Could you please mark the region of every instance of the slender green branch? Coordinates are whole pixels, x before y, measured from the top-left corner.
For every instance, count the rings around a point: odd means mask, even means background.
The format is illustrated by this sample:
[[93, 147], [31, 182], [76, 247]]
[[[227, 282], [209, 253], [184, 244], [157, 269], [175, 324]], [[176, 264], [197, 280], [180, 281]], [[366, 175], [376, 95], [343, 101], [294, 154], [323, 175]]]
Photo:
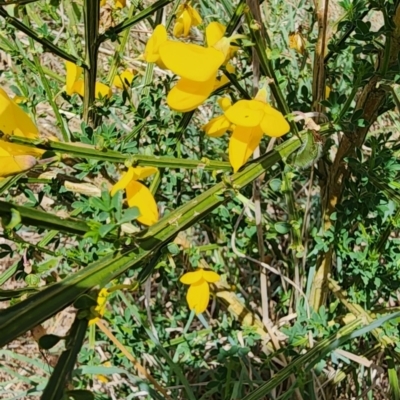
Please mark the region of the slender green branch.
[[240, 190], [251, 182], [280, 160], [287, 157], [300, 146], [300, 139], [293, 138], [276, 147], [275, 150], [260, 158], [257, 163], [253, 163], [246, 166], [243, 171], [232, 175], [229, 180], [225, 180], [216, 185], [164, 217], [149, 229], [142, 232], [138, 246], [133, 246], [116, 253], [110, 254], [80, 270], [69, 275], [61, 281], [49, 286], [25, 300], [0, 312], [0, 348], [35, 326], [46, 320], [70, 304], [81, 295], [98, 285], [102, 286], [109, 282], [129, 269], [135, 269], [142, 268], [141, 277], [145, 278], [152, 273], [152, 268], [143, 268], [152, 256], [172, 240], [181, 231], [186, 229], [214, 210], [228, 198], [230, 191]]
[[[253, 39], [255, 43], [255, 47], [260, 61], [260, 65], [263, 72], [267, 77], [273, 80], [273, 82], [270, 86], [273, 95], [280, 111], [287, 115], [291, 113], [291, 111], [281, 90], [279, 84], [279, 82], [274, 70], [274, 67], [271, 61], [268, 57], [266, 51], [267, 47], [263, 38], [262, 37], [259, 29], [252, 28], [253, 20], [253, 16], [249, 10], [246, 14], [246, 20], [250, 30]], [[297, 127], [294, 121], [289, 121], [291, 128], [291, 132], [297, 135], [298, 131]]]
[[133, 165], [144, 165], [162, 168], [181, 168], [190, 169], [203, 168], [206, 170], [231, 170], [230, 164], [226, 162], [214, 161], [204, 158], [200, 160], [179, 159], [172, 157], [149, 156], [143, 155], [129, 155], [120, 153], [116, 151], [108, 150], [101, 151], [91, 147], [81, 146], [77, 145], [52, 141], [42, 141], [34, 140], [17, 136], [7, 136], [6, 139], [13, 142], [47, 150], [51, 150], [79, 157], [115, 163], [122, 163], [129, 162]]
[[[115, 53], [111, 63], [110, 70], [107, 77], [107, 82], [110, 86], [112, 84], [115, 77], [117, 73], [119, 65], [121, 61], [121, 55], [124, 51], [129, 37], [129, 30], [125, 30], [121, 39], [118, 47]], [[136, 8], [134, 4], [132, 4], [129, 9], [128, 14], [128, 18], [131, 18]]]
[[4, 18], [7, 24], [14, 26], [18, 30], [24, 33], [35, 41], [39, 43], [43, 46], [45, 51], [49, 51], [68, 61], [70, 61], [76, 64], [80, 64], [84, 68], [86, 68], [86, 64], [82, 63], [82, 61], [76, 57], [66, 52], [55, 45], [50, 41], [46, 38], [42, 37], [33, 31], [24, 24], [17, 19], [9, 15], [4, 9], [0, 7], [0, 16]]
[[42, 394], [41, 399], [54, 400], [64, 398], [69, 398], [68, 394], [64, 397], [68, 381], [71, 380], [71, 376], [79, 353], [80, 352], [84, 342], [88, 325], [88, 319], [84, 318], [80, 319], [77, 315], [66, 340], [66, 349], [62, 352], [60, 357]]
[[85, 35], [85, 61], [88, 68], [85, 69], [84, 98], [83, 103], [83, 116], [86, 123], [93, 128], [95, 127], [95, 112], [93, 107], [95, 98], [95, 92], [97, 69], [98, 43], [100, 11], [100, 1], [84, 0], [84, 13]]
[[0, 201], [0, 216], [9, 215], [14, 210], [18, 212], [23, 224], [30, 225], [47, 229], [55, 229], [65, 233], [83, 235], [91, 229], [85, 221], [71, 218], [62, 218], [44, 211], [38, 210], [28, 207], [18, 205], [3, 201]]
[[0, 6], [17, 5], [19, 6], [24, 5], [35, 2], [37, 2], [40, 0], [10, 0], [10, 1], [3, 2], [5, 1], [0, 1]]

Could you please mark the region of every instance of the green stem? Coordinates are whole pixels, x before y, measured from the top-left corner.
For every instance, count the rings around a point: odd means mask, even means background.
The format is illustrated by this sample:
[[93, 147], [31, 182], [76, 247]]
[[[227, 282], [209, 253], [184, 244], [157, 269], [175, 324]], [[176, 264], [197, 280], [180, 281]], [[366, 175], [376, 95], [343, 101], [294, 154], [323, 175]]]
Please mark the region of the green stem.
[[[111, 85], [116, 75], [121, 60], [121, 56], [123, 53], [125, 49], [126, 45], [128, 41], [130, 31], [128, 29], [126, 30], [125, 30], [121, 39], [120, 38], [120, 43], [115, 53], [111, 64], [109, 73], [106, 80], [111, 87]], [[133, 14], [137, 7], [136, 8], [134, 4], [132, 4], [128, 12], [128, 18], [132, 18]]]
[[[152, 256], [169, 243], [181, 231], [186, 229], [211, 212], [224, 202], [230, 190], [239, 190], [254, 180], [282, 158], [286, 158], [300, 147], [300, 141], [295, 138], [286, 141], [271, 152], [260, 158], [257, 163], [253, 163], [246, 166], [243, 171], [232, 175], [229, 180], [221, 182], [166, 216], [147, 230], [140, 233], [141, 237], [137, 244], [118, 253], [110, 254], [78, 271], [69, 275], [64, 279], [34, 294], [27, 299], [0, 312], [0, 348], [8, 343], [49, 318], [70, 304], [81, 295], [98, 285], [103, 286], [129, 269], [132, 271], [141, 267], [146, 264]], [[153, 271], [146, 268], [141, 270], [141, 275], [146, 278]]]
[[44, 142], [32, 139], [25, 138], [17, 136], [7, 136], [6, 139], [13, 142], [43, 149], [47, 150], [51, 150], [78, 157], [93, 159], [115, 163], [124, 163], [128, 161], [133, 165], [137, 165], [152, 166], [160, 168], [181, 168], [190, 169], [203, 168], [206, 170], [213, 170], [217, 169], [224, 170], [231, 170], [230, 164], [226, 162], [214, 161], [204, 158], [200, 160], [179, 159], [172, 157], [166, 157], [139, 155], [129, 155], [110, 150], [101, 151], [94, 148], [81, 146], [77, 145], [52, 141], [48, 141]]
[[78, 357], [79, 352], [80, 352], [84, 342], [88, 325], [88, 319], [80, 319], [77, 315], [66, 340], [66, 348], [61, 355], [42, 394], [41, 399], [46, 400], [56, 400], [64, 398], [71, 398], [67, 395], [65, 396], [66, 387], [71, 379], [71, 375]]
[[8, 216], [14, 210], [19, 213], [22, 223], [26, 225], [30, 225], [46, 229], [54, 229], [65, 233], [77, 235], [83, 235], [91, 229], [85, 221], [71, 218], [62, 218], [47, 212], [19, 205], [14, 204], [0, 200], [0, 216]]
[[24, 33], [35, 41], [39, 43], [43, 46], [45, 51], [49, 51], [68, 61], [70, 61], [76, 64], [80, 64], [84, 68], [86, 68], [86, 64], [83, 64], [81, 60], [74, 56], [68, 53], [56, 46], [46, 38], [40, 36], [28, 27], [22, 23], [17, 19], [9, 15], [4, 9], [0, 7], [0, 16], [4, 18], [7, 24], [14, 26], [18, 30]]
[[[127, 19], [121, 23], [109, 29], [103, 34], [99, 36], [98, 41], [99, 44], [109, 39], [114, 40], [116, 36], [125, 30], [135, 25], [142, 20], [147, 18], [153, 14], [159, 9], [164, 7], [174, 0], [159, 0], [152, 5], [136, 15]], [[90, 1], [91, 0], [85, 0]]]
[[86, 123], [93, 128], [95, 128], [95, 111], [93, 107], [95, 98], [95, 92], [97, 69], [98, 42], [100, 11], [100, 2], [92, 0], [84, 0], [84, 14], [85, 36], [85, 61], [88, 67], [85, 70], [84, 97], [83, 104], [83, 116]]
[[[261, 34], [260, 29], [256, 29], [252, 28], [253, 20], [253, 16], [249, 10], [246, 14], [246, 20], [253, 39], [255, 43], [255, 48], [260, 61], [260, 66], [264, 74], [268, 77], [274, 81], [270, 86], [272, 93], [280, 111], [285, 115], [291, 114], [291, 111], [280, 88], [278, 79], [275, 73], [274, 67], [272, 61], [268, 57], [266, 52], [267, 46]], [[295, 121], [289, 121], [291, 128], [291, 132], [296, 135], [298, 135], [298, 130]], [[268, 36], [267, 38], [268, 42], [269, 40]]]

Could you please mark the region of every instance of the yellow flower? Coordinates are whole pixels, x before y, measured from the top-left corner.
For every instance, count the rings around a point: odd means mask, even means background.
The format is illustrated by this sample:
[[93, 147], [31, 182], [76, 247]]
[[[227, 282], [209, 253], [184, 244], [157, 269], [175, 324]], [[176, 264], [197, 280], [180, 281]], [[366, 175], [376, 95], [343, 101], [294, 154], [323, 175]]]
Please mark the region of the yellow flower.
[[[122, 8], [126, 6], [126, 0], [114, 0], [114, 4], [116, 8]], [[102, 7], [106, 5], [107, 1], [105, 0], [100, 0], [100, 6]]]
[[289, 131], [290, 127], [288, 123], [280, 112], [272, 107], [265, 101], [266, 95], [266, 89], [261, 89], [253, 100], [240, 100], [232, 106], [225, 110], [225, 116], [235, 127], [229, 145], [229, 156], [230, 162], [235, 172], [247, 161], [261, 140], [263, 133], [271, 137], [280, 137]]
[[91, 311], [94, 316], [91, 316], [93, 317], [89, 319], [89, 326], [94, 324], [103, 317], [105, 312], [107, 299], [109, 294], [108, 290], [104, 288], [102, 288], [99, 293], [98, 296], [97, 300], [97, 304], [96, 306], [91, 308]]
[[325, 98], [328, 99], [330, 95], [331, 91], [331, 88], [329, 86], [325, 86]]
[[205, 101], [211, 94], [216, 84], [217, 71], [224, 61], [225, 57], [222, 52], [213, 48], [205, 48], [194, 44], [190, 44], [179, 42], [167, 41], [159, 47], [159, 51], [160, 59], [166, 67], [181, 78], [176, 85], [168, 94], [167, 98], [167, 102], [170, 108], [176, 111], [183, 112], [187, 112], [195, 109]]
[[188, 3], [184, 3], [179, 6], [176, 13], [176, 22], [173, 29], [173, 35], [178, 38], [182, 36], [187, 37], [189, 33], [192, 26], [197, 26], [201, 24], [202, 20], [198, 12]]
[[226, 57], [224, 62], [228, 62], [234, 56], [238, 49], [238, 46], [232, 46], [231, 42], [238, 38], [242, 37], [242, 35], [236, 35], [229, 38], [224, 37], [226, 29], [224, 25], [218, 22], [212, 22], [207, 25], [205, 32], [206, 36], [206, 42], [208, 47], [213, 47], [225, 53]]
[[28, 170], [35, 166], [37, 162], [35, 156], [36, 155], [29, 154], [29, 152], [34, 153], [39, 150], [29, 147], [7, 142], [0, 140], [0, 178], [1, 178], [17, 174]]
[[[213, 137], [219, 137], [223, 135], [226, 131], [231, 129], [232, 125], [230, 121], [226, 118], [224, 114], [213, 118], [206, 124], [202, 126], [202, 128], [208, 136]], [[218, 100], [219, 107], [224, 111], [231, 107], [231, 102], [229, 98], [222, 98]]]
[[153, 167], [130, 167], [126, 173], [121, 178], [113, 187], [111, 191], [111, 196], [114, 196], [118, 190], [126, 190], [127, 200], [129, 207], [137, 207], [141, 215], [136, 219], [141, 223], [145, 225], [152, 225], [158, 221], [159, 216], [156, 202], [152, 194], [149, 189], [138, 181], [139, 180], [144, 179], [157, 172], [157, 169]]
[[165, 67], [163, 63], [160, 58], [159, 50], [162, 45], [167, 42], [167, 32], [165, 27], [161, 24], [156, 26], [153, 33], [147, 42], [143, 56], [143, 59], [147, 62], [152, 63], [156, 63], [159, 67], [164, 69]]
[[159, 54], [161, 59], [167, 68], [180, 77], [193, 81], [200, 82], [205, 82], [215, 77], [219, 68], [223, 63], [225, 58], [222, 52], [212, 47], [206, 48], [195, 44], [171, 41], [165, 41], [159, 48]]
[[[79, 78], [83, 72], [83, 68], [78, 66], [71, 62], [66, 61], [66, 84], [65, 89], [67, 94], [71, 95], [75, 93], [79, 94], [82, 97], [84, 97], [84, 80]], [[106, 97], [109, 98], [113, 95], [110, 87], [100, 82], [96, 82], [95, 89], [95, 96], [97, 99]]]
[[208, 306], [210, 295], [209, 287], [209, 283], [213, 283], [219, 281], [220, 277], [217, 273], [200, 268], [195, 271], [186, 273], [179, 279], [183, 284], [190, 285], [186, 298], [189, 306], [189, 310], [194, 310], [198, 314], [204, 312]]
[[13, 135], [25, 137], [31, 139], [38, 138], [39, 134], [37, 127], [26, 113], [19, 107], [17, 103], [10, 98], [4, 90], [0, 88], [0, 131], [7, 135]]
[[120, 74], [116, 76], [115, 77], [113, 81], [113, 85], [118, 88], [121, 89], [125, 89], [129, 88], [133, 80], [134, 76], [134, 74], [129, 70], [125, 70]]
[[299, 32], [293, 32], [289, 34], [289, 48], [293, 49], [302, 55], [305, 53], [305, 41], [301, 33]]

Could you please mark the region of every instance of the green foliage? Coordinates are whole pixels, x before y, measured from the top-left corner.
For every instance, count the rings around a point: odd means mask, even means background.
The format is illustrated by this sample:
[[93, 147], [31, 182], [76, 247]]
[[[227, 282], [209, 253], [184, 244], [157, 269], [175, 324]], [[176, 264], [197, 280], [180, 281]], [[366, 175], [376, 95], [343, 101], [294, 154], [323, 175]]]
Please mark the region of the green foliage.
[[[178, 114], [167, 105], [166, 96], [176, 84], [176, 77], [139, 57], [154, 27], [163, 20], [171, 36], [180, 0], [131, 0], [127, 7], [117, 8], [113, 0], [99, 13], [95, 0], [34, 2], [19, 0], [16, 5], [0, 2], [0, 49], [12, 63], [0, 72], [3, 89], [19, 97], [19, 106], [34, 119], [42, 134], [36, 139], [0, 134], [0, 152], [3, 140], [44, 150], [42, 158], [33, 169], [0, 179], [0, 262], [0, 338], [1, 374], [11, 381], [0, 383], [1, 398], [84, 399], [129, 398], [168, 399], [276, 399], [375, 398], [377, 392], [374, 371], [376, 363], [386, 375], [384, 391], [395, 399], [400, 398], [398, 370], [400, 344], [397, 290], [400, 284], [400, 257], [398, 231], [400, 226], [398, 111], [400, 6], [398, 1], [343, 0], [324, 17], [316, 2], [260, 2], [261, 22], [244, 0], [192, 1], [204, 20], [186, 39], [199, 45], [208, 22], [217, 21], [227, 26], [226, 37], [238, 33], [235, 72], [226, 74], [230, 81], [211, 95], [198, 110]], [[281, 139], [262, 138], [259, 156], [233, 174], [228, 160], [229, 132], [218, 138], [205, 135], [201, 126], [222, 113], [216, 102], [223, 95], [235, 101], [252, 98], [258, 86], [267, 88], [269, 102], [288, 119], [292, 131]], [[142, 181], [154, 196], [162, 218], [149, 228], [139, 224], [140, 206], [127, 207], [122, 190], [111, 196], [109, 191], [128, 167], [158, 167], [158, 173]], [[198, 267], [214, 270], [222, 279], [212, 287], [209, 308], [197, 317], [186, 302], [187, 287], [180, 282], [181, 275]], [[66, 59], [84, 68], [85, 96], [69, 95], [64, 91]], [[128, 67], [134, 70], [134, 80], [123, 90], [114, 90], [112, 97], [95, 99], [95, 81], [111, 85], [114, 77]], [[32, 329], [28, 348], [38, 345], [38, 355], [31, 357], [9, 345]], [[52, 319], [69, 306], [74, 308], [73, 320], [65, 332], [59, 333]], [[104, 313], [96, 298], [101, 288], [108, 290]], [[294, 34], [302, 47], [288, 46]]]

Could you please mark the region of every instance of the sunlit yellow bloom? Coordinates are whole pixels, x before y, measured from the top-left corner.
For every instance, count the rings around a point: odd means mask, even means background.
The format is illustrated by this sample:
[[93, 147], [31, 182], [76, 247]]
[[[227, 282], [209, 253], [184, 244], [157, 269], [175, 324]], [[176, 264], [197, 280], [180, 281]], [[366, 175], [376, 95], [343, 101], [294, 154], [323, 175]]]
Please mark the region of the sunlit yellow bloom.
[[190, 285], [186, 298], [189, 306], [189, 310], [194, 310], [197, 314], [201, 313], [205, 311], [208, 305], [210, 296], [209, 283], [214, 283], [220, 280], [220, 277], [217, 273], [200, 268], [193, 272], [189, 272], [183, 275], [180, 280], [183, 284]]
[[[231, 129], [232, 125], [230, 121], [226, 118], [224, 114], [213, 118], [206, 124], [202, 126], [202, 128], [208, 136], [213, 137], [219, 137], [223, 135], [226, 131]], [[217, 101], [219, 105], [223, 111], [227, 110], [231, 106], [231, 102], [229, 98], [221, 98]]]
[[[114, 0], [114, 4], [116, 8], [122, 8], [126, 6], [126, 0]], [[106, 5], [107, 1], [105, 0], [100, 0], [100, 6], [102, 7]]]
[[[6, 92], [0, 88], [0, 131], [7, 135], [14, 135], [34, 139], [39, 137], [38, 129], [30, 118], [17, 104], [14, 100], [10, 99]], [[0, 176], [1, 178], [26, 171], [36, 165], [36, 157], [40, 157], [44, 152], [44, 150], [9, 142], [5, 140], [0, 140]]]
[[215, 77], [218, 70], [224, 61], [224, 54], [220, 51], [213, 48], [207, 48], [194, 44], [170, 41], [166, 41], [159, 49], [160, 56], [165, 66], [178, 76], [197, 82], [203, 82], [208, 81], [211, 77]]
[[109, 294], [109, 293], [106, 288], [102, 288], [99, 293], [98, 296], [97, 300], [97, 304], [96, 306], [91, 308], [91, 309], [93, 316], [89, 321], [89, 326], [94, 324], [103, 317], [105, 312], [107, 299]]
[[182, 78], [177, 84], [169, 93], [167, 97], [167, 102], [171, 109], [176, 111], [185, 112], [193, 110], [203, 103], [210, 95], [214, 88], [218, 70], [224, 61], [224, 54], [213, 48], [205, 48], [198, 45], [178, 42], [166, 41], [159, 49], [160, 57], [164, 65], [174, 73]]
[[280, 137], [289, 131], [290, 127], [288, 123], [281, 113], [266, 103], [266, 91], [262, 88], [253, 100], [240, 100], [232, 106], [225, 110], [225, 116], [235, 127], [229, 145], [229, 156], [230, 162], [235, 172], [247, 161], [261, 140], [263, 133], [271, 137]]
[[[80, 78], [84, 69], [66, 60], [66, 84], [65, 89], [67, 94], [71, 95], [75, 93], [79, 94], [82, 97], [84, 97], [84, 80]], [[106, 97], [109, 98], [113, 95], [110, 87], [100, 82], [96, 82], [95, 89], [95, 98], [102, 98]]]
[[166, 68], [160, 58], [160, 46], [167, 42], [167, 32], [165, 27], [160, 24], [155, 28], [153, 33], [147, 42], [143, 56], [143, 59], [147, 62], [151, 63], [155, 63], [161, 68]]
[[[0, 139], [0, 177], [5, 177], [17, 174], [28, 170], [35, 166], [37, 162], [35, 156], [37, 154], [29, 154], [30, 149], [35, 150], [35, 148], [31, 148], [27, 146], [22, 146], [17, 144], [6, 142]], [[31, 153], [35, 153], [32, 150]]]
[[293, 49], [299, 53], [303, 55], [305, 52], [305, 41], [301, 33], [299, 32], [293, 32], [289, 34], [289, 48]]
[[134, 74], [129, 70], [125, 70], [120, 74], [115, 76], [113, 83], [114, 86], [120, 89], [129, 88], [133, 80], [134, 76]]
[[180, 79], [174, 87], [170, 91], [167, 96], [167, 103], [171, 109], [181, 112], [188, 112], [194, 110], [204, 102], [210, 95], [214, 89], [215, 81], [215, 77], [211, 77], [208, 81], [200, 82], [192, 81], [184, 78]]
[[76, 92], [75, 88], [75, 84], [81, 76], [83, 72], [83, 68], [69, 61], [66, 61], [65, 66], [66, 64], [66, 93], [70, 96]]
[[126, 0], [115, 0], [115, 7], [118, 8], [122, 8], [126, 7]]
[[[99, 375], [95, 375], [95, 376], [100, 382], [105, 383], [109, 382], [110, 379], [106, 376], [101, 374], [97, 374]], [[112, 366], [111, 362], [109, 361], [107, 361], [103, 363], [102, 364], [103, 367], [108, 367], [108, 368]]]
[[176, 13], [176, 21], [173, 30], [173, 35], [178, 38], [182, 36], [187, 37], [189, 33], [192, 26], [197, 26], [201, 24], [202, 20], [198, 12], [188, 3], [184, 3], [179, 6]]
[[331, 91], [331, 88], [329, 86], [325, 86], [325, 98], [328, 99], [330, 95]]
[[157, 205], [153, 195], [148, 188], [138, 181], [146, 178], [157, 172], [157, 169], [153, 167], [130, 167], [127, 172], [123, 174], [121, 178], [113, 187], [111, 191], [111, 196], [114, 196], [118, 190], [125, 190], [129, 207], [137, 207], [141, 215], [136, 219], [141, 223], [150, 226], [157, 222], [159, 217]]
[[234, 56], [238, 49], [238, 46], [232, 46], [231, 43], [237, 38], [241, 37], [241, 35], [237, 35], [230, 38], [224, 38], [226, 27], [222, 24], [218, 22], [212, 22], [207, 25], [205, 32], [206, 36], [206, 42], [208, 47], [213, 47], [225, 53], [225, 62], [229, 61]]
[[0, 88], [0, 131], [7, 135], [14, 135], [34, 139], [39, 136], [38, 130], [36, 126], [30, 118], [7, 94], [4, 90]]

